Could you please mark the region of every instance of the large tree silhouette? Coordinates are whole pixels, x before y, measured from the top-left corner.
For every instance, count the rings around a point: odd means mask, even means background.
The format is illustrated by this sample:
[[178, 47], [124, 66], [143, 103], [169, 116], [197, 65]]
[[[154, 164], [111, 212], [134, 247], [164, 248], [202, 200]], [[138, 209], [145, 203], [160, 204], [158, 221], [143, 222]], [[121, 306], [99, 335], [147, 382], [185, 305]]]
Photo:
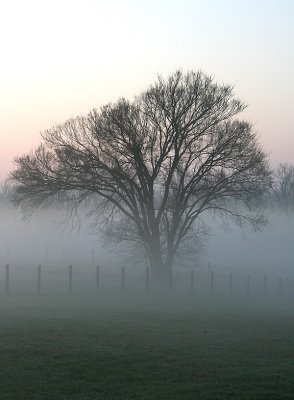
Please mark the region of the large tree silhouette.
[[73, 208], [90, 197], [94, 215], [110, 235], [121, 241], [133, 242], [144, 249], [154, 273], [163, 274], [171, 268], [177, 255], [193, 245], [198, 236], [202, 214], [210, 210], [230, 217], [241, 223], [247, 221], [258, 228], [264, 221], [256, 206], [269, 184], [270, 176], [265, 154], [260, 146], [250, 123], [234, 118], [246, 107], [234, 96], [232, 86], [216, 84], [213, 79], [200, 72], [183, 73], [178, 71], [165, 79], [159, 77], [156, 82], [132, 101], [121, 99], [116, 103], [107, 105], [86, 115], [71, 119], [42, 133], [42, 143], [33, 153], [15, 159], [16, 168], [10, 176], [16, 185], [15, 201], [27, 209], [33, 209], [56, 198], [66, 196], [66, 200]]

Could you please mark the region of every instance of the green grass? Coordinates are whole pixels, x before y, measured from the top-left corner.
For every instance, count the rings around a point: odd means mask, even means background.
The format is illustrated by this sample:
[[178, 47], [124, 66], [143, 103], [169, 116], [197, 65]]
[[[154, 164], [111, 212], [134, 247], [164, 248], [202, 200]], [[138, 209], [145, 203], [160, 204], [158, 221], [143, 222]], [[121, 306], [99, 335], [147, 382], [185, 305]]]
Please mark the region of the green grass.
[[266, 302], [256, 305], [230, 304], [226, 299], [208, 298], [197, 296], [175, 297], [168, 295], [156, 296], [114, 296], [104, 295], [95, 297], [85, 296], [81, 297], [69, 296], [2, 297], [0, 308], [1, 327], [0, 332], [0, 400], [73, 399], [169, 399], [210, 399], [251, 399], [261, 400], [294, 399], [294, 310], [291, 305], [281, 302], [273, 306]]

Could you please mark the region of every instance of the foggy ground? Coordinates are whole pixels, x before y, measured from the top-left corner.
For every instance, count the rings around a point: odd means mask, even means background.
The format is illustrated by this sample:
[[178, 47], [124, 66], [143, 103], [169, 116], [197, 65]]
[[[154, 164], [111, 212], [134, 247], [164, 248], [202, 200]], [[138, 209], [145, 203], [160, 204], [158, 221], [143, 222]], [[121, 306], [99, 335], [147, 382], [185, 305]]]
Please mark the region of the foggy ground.
[[[1, 222], [0, 231], [0, 260], [2, 267], [8, 263], [13, 267], [23, 270], [27, 268], [35, 270], [38, 264], [62, 272], [71, 264], [75, 270], [87, 271], [98, 265], [107, 272], [113, 268], [119, 269], [124, 265], [135, 273], [138, 269], [147, 267], [146, 260], [130, 260], [129, 253], [122, 251], [126, 248], [115, 248], [109, 247], [95, 234], [88, 227], [89, 221], [83, 221], [80, 230], [71, 230], [70, 225], [64, 223], [66, 215], [61, 211], [38, 212], [28, 221], [24, 223], [20, 211], [1, 206], [0, 211]], [[181, 262], [173, 268], [180, 271], [189, 271], [193, 269], [201, 275], [206, 273], [207, 269], [213, 269], [217, 274], [232, 273], [245, 277], [249, 274], [258, 276], [258, 280], [264, 275], [268, 275], [274, 279], [294, 279], [294, 259], [293, 254], [294, 232], [294, 223], [283, 214], [273, 213], [269, 216], [269, 223], [262, 232], [253, 233], [249, 228], [243, 230], [231, 224], [228, 229], [223, 230], [220, 220], [209, 218], [210, 235], [203, 251], [196, 256], [192, 261], [181, 257]]]
[[[0, 316], [1, 320], [0, 341], [0, 376], [1, 400], [94, 399], [196, 399], [270, 399], [292, 399], [293, 392], [294, 354], [294, 273], [292, 252], [293, 224], [282, 215], [274, 215], [270, 225], [261, 233], [242, 232], [233, 226], [230, 231], [223, 231], [215, 221], [205, 252], [200, 255], [192, 266], [183, 261], [183, 265], [174, 267], [172, 286], [167, 285], [158, 291], [150, 282], [149, 293], [146, 289], [146, 265], [133, 265], [117, 252], [109, 252], [83, 225], [79, 233], [64, 228], [60, 213], [37, 213], [29, 223], [23, 223], [14, 211], [1, 208], [0, 250]], [[37, 283], [37, 264], [42, 265], [39, 295]], [[9, 291], [6, 291], [6, 264], [9, 264]], [[72, 287], [69, 291], [69, 264], [72, 264]], [[97, 288], [96, 265], [100, 265], [99, 288]], [[123, 294], [121, 268], [125, 265], [124, 293]], [[193, 290], [191, 293], [191, 268], [194, 272]], [[250, 289], [248, 293], [248, 278], [250, 274]]]
[[44, 400], [83, 399], [180, 399], [249, 399], [253, 400], [272, 399], [291, 399], [293, 394], [294, 352], [293, 334], [294, 330], [294, 314], [292, 305], [281, 299], [273, 303], [265, 300], [257, 304], [253, 302], [237, 303], [222, 297], [192, 296], [177, 296], [168, 294], [153, 296], [148, 295], [44, 296], [1, 296], [0, 311], [1, 322], [0, 339], [0, 371], [1, 399], [6, 400], [40, 399]]

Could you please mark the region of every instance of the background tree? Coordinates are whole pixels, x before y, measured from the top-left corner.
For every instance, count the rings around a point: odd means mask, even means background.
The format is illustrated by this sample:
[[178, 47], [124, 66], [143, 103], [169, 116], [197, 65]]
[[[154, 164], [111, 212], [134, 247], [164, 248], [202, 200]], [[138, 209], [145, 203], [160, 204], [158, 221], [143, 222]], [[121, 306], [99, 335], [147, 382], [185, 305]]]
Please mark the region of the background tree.
[[12, 206], [13, 191], [13, 187], [12, 186], [7, 179], [2, 182], [0, 182], [0, 203], [1, 205], [6, 207], [11, 205]]
[[209, 210], [233, 218], [237, 223], [250, 222], [256, 229], [265, 223], [264, 218], [259, 214], [257, 205], [270, 184], [270, 175], [265, 154], [259, 145], [250, 123], [234, 118], [246, 107], [233, 95], [232, 86], [215, 84], [213, 79], [200, 72], [183, 73], [178, 71], [166, 79], [159, 77], [157, 81], [132, 101], [121, 99], [116, 103], [104, 106], [99, 111], [95, 109], [87, 115], [71, 119], [42, 133], [42, 143], [33, 153], [16, 158], [16, 168], [10, 176], [16, 186], [15, 201], [27, 210], [32, 210], [43, 204], [66, 194], [66, 200], [73, 210], [86, 198], [92, 203], [92, 215], [103, 225], [105, 234], [120, 241], [126, 241], [144, 249], [154, 273], [164, 275], [174, 263], [176, 256], [193, 248], [204, 228], [201, 216]]
[[274, 206], [285, 213], [289, 218], [293, 214], [294, 210], [294, 165], [286, 163], [281, 163], [278, 167], [274, 172], [273, 186], [274, 202]]

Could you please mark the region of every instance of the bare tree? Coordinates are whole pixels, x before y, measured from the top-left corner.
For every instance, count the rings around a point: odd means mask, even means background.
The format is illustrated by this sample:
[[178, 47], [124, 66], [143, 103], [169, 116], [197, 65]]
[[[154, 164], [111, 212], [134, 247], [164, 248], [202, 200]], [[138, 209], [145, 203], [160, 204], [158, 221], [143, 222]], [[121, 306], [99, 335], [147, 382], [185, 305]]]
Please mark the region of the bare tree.
[[12, 205], [13, 192], [13, 188], [10, 184], [8, 180], [4, 180], [3, 182], [0, 182], [0, 204], [7, 207], [8, 206]]
[[274, 176], [273, 184], [274, 200], [275, 206], [282, 211], [289, 217], [293, 214], [294, 210], [294, 165], [286, 163], [281, 163], [275, 171]]
[[130, 242], [144, 249], [154, 273], [165, 274], [173, 265], [175, 257], [193, 246], [205, 228], [200, 217], [209, 210], [232, 218], [239, 223], [248, 222], [257, 228], [265, 222], [256, 205], [270, 184], [270, 175], [265, 154], [260, 146], [250, 123], [234, 118], [246, 107], [234, 96], [232, 86], [215, 84], [213, 79], [200, 72], [183, 73], [178, 71], [166, 79], [160, 78], [145, 91], [131, 102], [121, 98], [117, 103], [104, 106], [99, 111], [95, 109], [87, 115], [68, 120], [64, 124], [56, 126], [42, 134], [42, 143], [33, 153], [16, 158], [16, 168], [10, 176], [16, 186], [15, 201], [26, 209], [33, 209], [67, 192], [67, 201], [75, 208], [86, 198], [96, 205], [91, 213], [103, 224], [106, 233], [120, 241]]

